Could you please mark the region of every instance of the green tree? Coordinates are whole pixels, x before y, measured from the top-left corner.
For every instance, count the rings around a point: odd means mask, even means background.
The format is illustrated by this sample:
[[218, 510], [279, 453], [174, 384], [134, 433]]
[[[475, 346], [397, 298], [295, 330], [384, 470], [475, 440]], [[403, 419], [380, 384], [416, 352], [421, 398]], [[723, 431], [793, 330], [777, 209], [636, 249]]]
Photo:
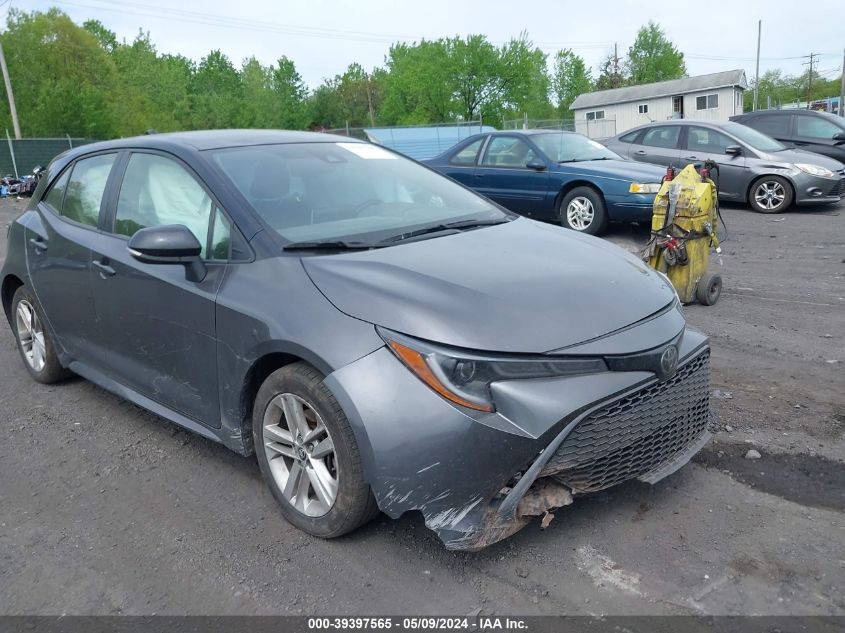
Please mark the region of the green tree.
[[240, 75], [231, 62], [220, 50], [214, 50], [201, 60], [191, 78], [190, 93], [192, 116], [192, 127], [198, 129], [215, 129], [236, 127], [240, 121], [243, 102], [243, 88]]
[[[115, 103], [119, 93], [119, 78], [112, 60], [95, 35], [74, 23], [66, 14], [54, 8], [44, 12], [27, 13], [16, 9], [10, 10], [7, 19], [7, 29], [1, 36], [16, 100], [22, 131], [25, 136], [62, 136], [67, 134], [92, 138], [108, 138], [116, 133]], [[4, 126], [11, 127], [7, 103], [4, 98], [0, 107], [0, 117]]]
[[556, 52], [551, 81], [552, 90], [557, 102], [557, 110], [560, 117], [565, 118], [574, 118], [570, 106], [576, 97], [591, 90], [590, 69], [586, 67], [584, 60], [570, 49], [566, 49]]
[[595, 90], [606, 90], [625, 86], [631, 84], [631, 78], [628, 73], [625, 64], [620, 64], [618, 59], [612, 53], [608, 53], [603, 59], [599, 65], [598, 70], [598, 75], [593, 86]]
[[383, 100], [379, 114], [380, 121], [387, 125], [419, 124], [448, 121], [454, 118], [455, 107], [452, 62], [444, 40], [430, 41], [423, 40], [418, 44], [395, 44], [391, 47], [386, 60], [383, 85]]
[[664, 81], [683, 77], [687, 73], [683, 55], [668, 38], [662, 28], [653, 21], [649, 21], [647, 25], [639, 29], [634, 43], [629, 49], [628, 54], [627, 67], [632, 85]]
[[[523, 32], [520, 36], [509, 41], [499, 51], [498, 67], [497, 71], [500, 81], [500, 93], [499, 98], [503, 109], [502, 116], [525, 114], [534, 119], [548, 118], [554, 115], [554, 109], [550, 102], [551, 83], [547, 70], [546, 55], [529, 40], [527, 33]], [[490, 116], [485, 116], [485, 120], [490, 120]]]
[[270, 66], [270, 84], [274, 97], [274, 106], [277, 110], [277, 117], [275, 121], [278, 127], [285, 129], [304, 129], [308, 122], [308, 114], [306, 109], [307, 87], [296, 69], [294, 62], [283, 55], [277, 62], [276, 67]]
[[326, 79], [314, 92], [309, 100], [309, 117], [313, 125], [333, 129], [346, 127], [363, 127], [370, 126], [374, 118], [382, 99], [382, 83], [384, 78], [382, 73], [376, 72], [369, 74], [358, 63], [352, 63], [342, 75], [337, 75], [331, 79]]

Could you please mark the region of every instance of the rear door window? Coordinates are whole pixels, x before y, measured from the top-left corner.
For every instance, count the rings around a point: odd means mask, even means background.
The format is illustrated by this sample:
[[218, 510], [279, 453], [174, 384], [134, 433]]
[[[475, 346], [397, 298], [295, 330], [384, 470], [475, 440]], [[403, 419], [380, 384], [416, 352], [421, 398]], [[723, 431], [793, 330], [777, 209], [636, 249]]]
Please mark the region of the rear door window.
[[52, 186], [43, 201], [48, 205], [58, 214], [60, 214], [70, 174], [70, 169], [67, 169], [56, 181]]
[[471, 166], [475, 164], [477, 156], [482, 144], [485, 139], [481, 138], [462, 149], [453, 156], [450, 161], [451, 164], [458, 165]]
[[61, 206], [60, 215], [70, 220], [88, 226], [97, 227], [103, 196], [111, 169], [115, 161], [117, 153], [110, 153], [79, 159], [73, 166]]
[[640, 143], [642, 145], [673, 149], [677, 147], [678, 140], [680, 133], [680, 126], [657, 126], [646, 131]]
[[749, 126], [763, 133], [776, 138], [782, 138], [788, 135], [791, 115], [759, 115], [749, 120]]

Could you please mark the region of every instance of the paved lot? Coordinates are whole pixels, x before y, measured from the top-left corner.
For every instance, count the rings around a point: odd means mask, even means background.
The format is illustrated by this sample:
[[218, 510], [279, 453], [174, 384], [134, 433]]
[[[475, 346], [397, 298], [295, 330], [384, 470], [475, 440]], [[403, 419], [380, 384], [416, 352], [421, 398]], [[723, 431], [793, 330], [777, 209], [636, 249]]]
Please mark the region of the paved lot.
[[[730, 231], [723, 253], [724, 294], [716, 307], [689, 306], [688, 321], [712, 336], [714, 406], [727, 430], [691, 465], [654, 487], [634, 482], [580, 501], [561, 511], [545, 532], [535, 523], [514, 537], [477, 554], [447, 552], [415, 513], [394, 521], [382, 517], [347, 538], [326, 542], [302, 534], [283, 521], [254, 463], [141, 410], [80, 379], [52, 387], [34, 384], [23, 369], [8, 328], [0, 323], [0, 613], [136, 614], [439, 613], [597, 614], [602, 613], [845, 614], [845, 438], [845, 207], [767, 217], [737, 207], [724, 210]], [[616, 228], [610, 238], [628, 247], [646, 238], [642, 228]], [[0, 206], [2, 233], [22, 203], [8, 201]], [[757, 462], [742, 458], [751, 446], [763, 453]]]

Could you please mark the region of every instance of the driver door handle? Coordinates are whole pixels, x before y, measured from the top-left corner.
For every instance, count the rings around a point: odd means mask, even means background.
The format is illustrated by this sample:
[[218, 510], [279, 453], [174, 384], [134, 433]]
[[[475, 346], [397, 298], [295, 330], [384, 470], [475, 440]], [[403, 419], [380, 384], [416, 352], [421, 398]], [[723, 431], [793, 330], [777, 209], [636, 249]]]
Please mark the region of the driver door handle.
[[636, 156], [637, 155], [646, 155], [647, 153], [647, 152], [642, 150], [638, 150], [634, 152]]
[[105, 278], [114, 276], [116, 273], [115, 269], [110, 266], [102, 261], [95, 260], [92, 262], [95, 267], [99, 269], [100, 276], [105, 279]]
[[49, 249], [44, 239], [40, 237], [34, 237], [29, 239], [29, 241], [33, 246], [36, 252], [36, 253], [40, 254]]

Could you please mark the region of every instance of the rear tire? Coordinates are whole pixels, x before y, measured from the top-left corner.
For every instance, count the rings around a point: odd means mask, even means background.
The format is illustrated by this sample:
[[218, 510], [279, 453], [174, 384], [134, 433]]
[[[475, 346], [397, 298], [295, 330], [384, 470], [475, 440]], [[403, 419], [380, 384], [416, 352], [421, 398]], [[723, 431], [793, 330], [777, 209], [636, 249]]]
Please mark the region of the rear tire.
[[699, 303], [708, 306], [714, 305], [718, 300], [720, 296], [722, 288], [722, 279], [720, 275], [716, 274], [705, 274], [698, 282], [696, 286], [696, 297]]
[[253, 433], [255, 450], [261, 471], [284, 516], [290, 523], [309, 534], [323, 538], [334, 538], [352, 531], [374, 518], [378, 513], [378, 508], [369, 486], [363, 479], [363, 470], [355, 436], [342, 409], [323, 381], [323, 376], [307, 363], [299, 362], [284, 367], [270, 374], [257, 393], [253, 409]]
[[770, 175], [759, 178], [750, 186], [748, 201], [753, 210], [760, 213], [770, 214], [783, 212], [791, 206], [794, 196], [792, 186], [788, 180], [779, 176]]
[[590, 187], [583, 186], [574, 188], [565, 195], [561, 200], [559, 208], [559, 216], [561, 225], [565, 228], [592, 235], [598, 235], [604, 232], [607, 224], [607, 215], [605, 202], [601, 194]]
[[45, 320], [34, 298], [26, 286], [19, 286], [13, 297], [11, 311], [12, 327], [24, 365], [33, 379], [44, 384], [50, 384], [67, 379], [72, 373], [63, 367], [59, 361], [54, 342]]

